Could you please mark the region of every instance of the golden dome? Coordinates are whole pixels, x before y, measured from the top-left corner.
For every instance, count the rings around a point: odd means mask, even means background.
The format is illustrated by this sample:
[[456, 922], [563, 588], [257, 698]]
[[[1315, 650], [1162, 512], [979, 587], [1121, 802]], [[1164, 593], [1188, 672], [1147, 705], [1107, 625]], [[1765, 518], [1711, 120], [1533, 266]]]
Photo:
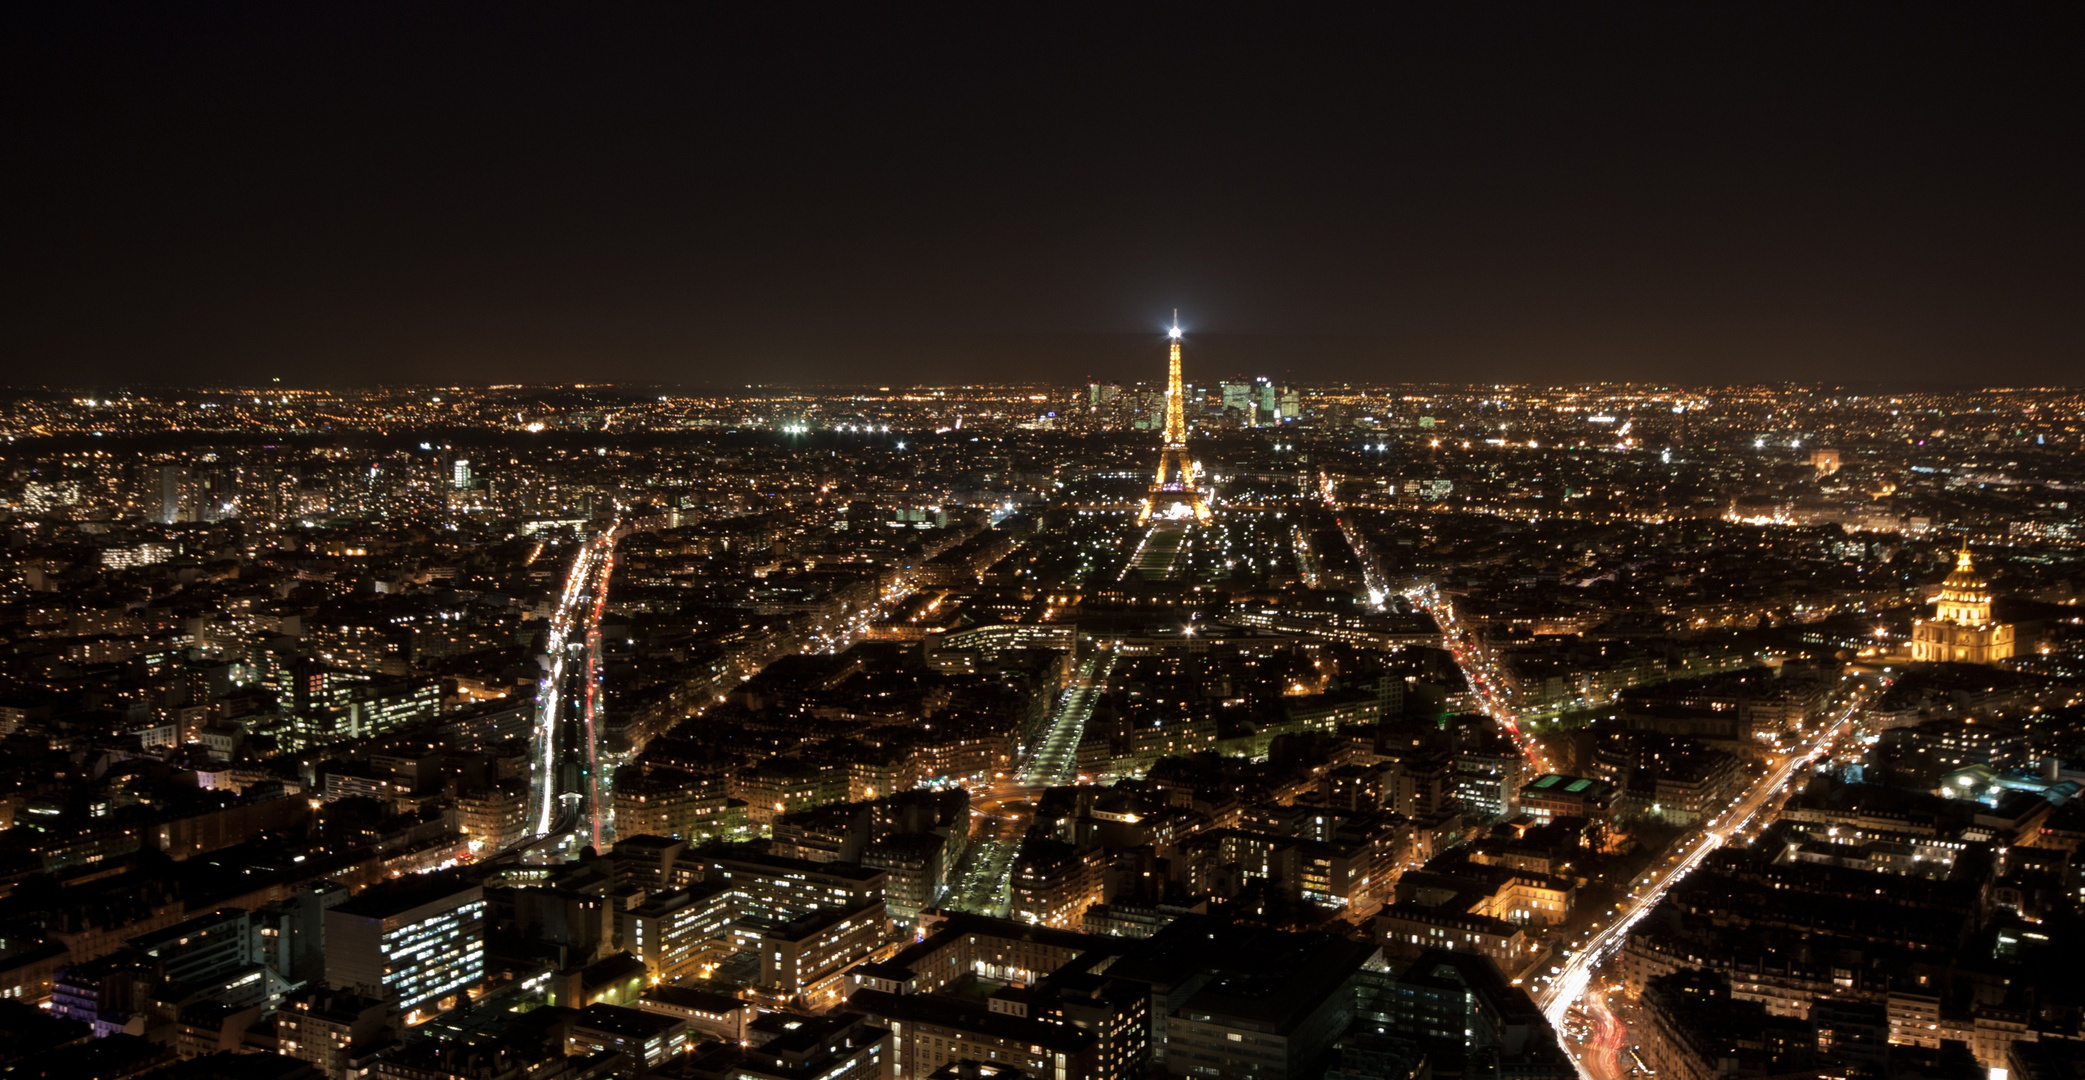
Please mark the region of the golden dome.
[[1944, 580], [1944, 591], [1960, 591], [1980, 594], [1988, 588], [1988, 581], [1975, 570], [1970, 550], [1965, 544], [1958, 554], [1957, 568]]
[[1987, 581], [1975, 569], [1966, 543], [1958, 557], [1957, 567], [1946, 579], [1936, 599], [1935, 617], [1939, 621], [1981, 626], [1990, 622], [1992, 598]]

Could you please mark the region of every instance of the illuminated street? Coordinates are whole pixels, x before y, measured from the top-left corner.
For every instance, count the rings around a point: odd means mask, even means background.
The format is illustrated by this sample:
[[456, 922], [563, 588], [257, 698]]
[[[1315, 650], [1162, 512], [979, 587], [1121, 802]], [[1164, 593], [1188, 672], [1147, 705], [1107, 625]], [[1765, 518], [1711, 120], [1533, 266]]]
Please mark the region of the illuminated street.
[[[1865, 696], [1866, 688], [1852, 684], [1845, 702], [1831, 718], [1792, 750], [1780, 754], [1777, 763], [1699, 832], [1691, 833], [1635, 882], [1620, 909], [1598, 916], [1592, 927], [1573, 940], [1556, 945], [1559, 962], [1531, 975], [1527, 985], [1553, 1026], [1562, 1027], [1567, 1013], [1579, 1008], [1597, 1019], [1597, 1040], [1582, 1047], [1591, 1057], [1578, 1059], [1581, 1071], [1600, 1080], [1620, 1080], [1616, 1056], [1626, 1031], [1607, 1009], [1602, 994], [1593, 987], [1593, 976], [1626, 942], [1629, 929], [1712, 852], [1754, 824], [1759, 811], [1780, 796], [1802, 768], [1832, 753], [1839, 740], [1847, 734]], [[1429, 590], [1414, 590], [1408, 597], [1434, 615], [1441, 625], [1449, 647], [1487, 713], [1515, 735], [1539, 773], [1552, 771], [1534, 742], [1520, 733], [1517, 715], [1496, 698], [1494, 674], [1484, 666], [1459, 629], [1452, 606], [1442, 602]]]
[[1630, 928], [1664, 897], [1665, 893], [1735, 835], [1752, 826], [1759, 811], [1783, 791], [1800, 770], [1832, 752], [1837, 742], [1849, 732], [1863, 697], [1856, 693], [1824, 724], [1735, 800], [1730, 808], [1710, 821], [1704, 830], [1691, 834], [1635, 882], [1623, 908], [1598, 920], [1593, 929], [1559, 949], [1562, 961], [1532, 978], [1530, 988], [1552, 1024], [1561, 1024], [1567, 1011], [1585, 1001], [1595, 972], [1626, 942]]
[[1018, 772], [1020, 788], [1038, 789], [1072, 782], [1076, 770], [1077, 750], [1097, 697], [1114, 667], [1114, 656], [1112, 652], [1081, 661], [1076, 675]]
[[619, 526], [614, 525], [579, 545], [547, 628], [532, 743], [529, 806], [532, 838], [562, 836], [561, 845], [601, 847], [612, 833], [612, 808], [600, 758], [599, 713], [600, 620], [605, 606]]

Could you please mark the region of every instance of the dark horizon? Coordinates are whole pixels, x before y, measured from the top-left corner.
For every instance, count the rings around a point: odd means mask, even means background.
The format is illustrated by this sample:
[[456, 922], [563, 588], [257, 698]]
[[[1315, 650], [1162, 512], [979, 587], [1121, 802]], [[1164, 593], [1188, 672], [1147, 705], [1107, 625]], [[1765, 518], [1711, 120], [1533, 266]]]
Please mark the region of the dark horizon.
[[1157, 334], [1178, 306], [1190, 334], [1193, 380], [1257, 374], [1303, 382], [1654, 382], [1717, 386], [1791, 380], [1927, 387], [2074, 383], [2085, 366], [2085, 241], [2074, 10], [1857, 7], [1636, 12], [1390, 13], [1368, 17], [1096, 11], [1037, 14], [622, 10], [571, 15], [405, 8], [97, 11], [21, 5], [6, 15], [7, 265], [0, 349], [15, 384], [634, 383], [699, 386], [789, 382], [1132, 381], [1163, 376]]

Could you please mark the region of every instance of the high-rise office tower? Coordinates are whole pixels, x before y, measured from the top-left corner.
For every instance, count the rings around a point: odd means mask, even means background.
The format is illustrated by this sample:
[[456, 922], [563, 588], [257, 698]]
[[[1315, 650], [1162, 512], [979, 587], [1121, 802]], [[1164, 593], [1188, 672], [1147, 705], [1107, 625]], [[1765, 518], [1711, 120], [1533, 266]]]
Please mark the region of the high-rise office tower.
[[183, 520], [183, 498], [188, 476], [186, 469], [176, 466], [164, 466], [159, 471], [159, 509], [157, 520], [162, 524], [173, 524]]

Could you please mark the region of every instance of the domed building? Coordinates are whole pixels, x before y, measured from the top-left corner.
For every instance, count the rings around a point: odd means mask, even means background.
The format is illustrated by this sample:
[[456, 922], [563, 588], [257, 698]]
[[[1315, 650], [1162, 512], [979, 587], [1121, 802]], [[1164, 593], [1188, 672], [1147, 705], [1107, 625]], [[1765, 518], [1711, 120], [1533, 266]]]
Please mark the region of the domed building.
[[1948, 576], [1937, 599], [1934, 618], [1914, 620], [1911, 645], [1911, 660], [1989, 664], [2014, 656], [2015, 627], [1992, 621], [1992, 597], [1988, 583], [1975, 569], [1966, 543], [1960, 552], [1956, 569]]

